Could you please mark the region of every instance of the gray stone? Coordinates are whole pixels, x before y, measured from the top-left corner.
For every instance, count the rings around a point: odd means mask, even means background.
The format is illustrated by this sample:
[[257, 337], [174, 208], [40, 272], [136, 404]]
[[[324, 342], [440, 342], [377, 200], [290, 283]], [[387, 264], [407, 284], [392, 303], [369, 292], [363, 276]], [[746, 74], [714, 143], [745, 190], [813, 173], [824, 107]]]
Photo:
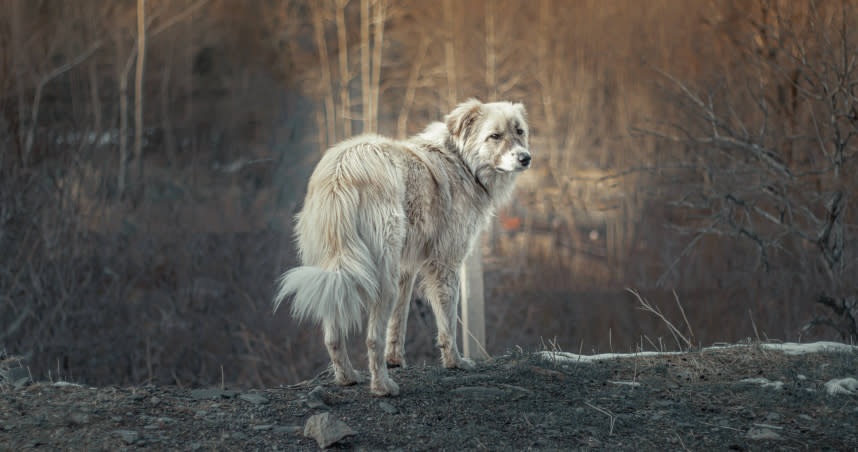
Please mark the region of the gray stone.
[[131, 430], [116, 430], [112, 432], [117, 435], [127, 444], [132, 444], [136, 442], [139, 438], [138, 432]]
[[205, 400], [225, 398], [228, 399], [235, 397], [238, 393], [236, 391], [216, 389], [195, 389], [190, 392], [191, 397], [198, 400]]
[[466, 386], [454, 389], [450, 391], [459, 395], [481, 400], [494, 399], [504, 395], [504, 391], [499, 389], [479, 386]]
[[266, 404], [270, 401], [268, 399], [260, 394], [252, 393], [246, 393], [239, 395], [240, 399], [251, 403], [259, 405]]
[[381, 409], [385, 412], [389, 414], [396, 414], [400, 411], [396, 407], [389, 403], [384, 401], [380, 401], [378, 404]]
[[29, 377], [25, 377], [17, 380], [13, 382], [14, 389], [19, 390], [25, 387], [31, 383], [31, 379]]
[[315, 439], [320, 448], [324, 449], [336, 443], [347, 436], [355, 435], [357, 432], [341, 421], [337, 419], [328, 412], [326, 412], [309, 417], [304, 429], [304, 436]]
[[29, 372], [26, 368], [18, 367], [13, 367], [0, 374], [0, 380], [12, 383], [14, 389], [21, 389], [26, 386], [31, 382]]
[[274, 433], [289, 434], [298, 435], [302, 433], [302, 427], [298, 425], [287, 425], [285, 426], [281, 425], [273, 426], [272, 430]]
[[252, 426], [252, 430], [257, 431], [263, 431], [270, 430], [275, 426], [272, 424], [263, 424], [261, 425], [256, 425]]
[[306, 397], [304, 401], [307, 406], [312, 409], [330, 409], [327, 403], [329, 398], [327, 394], [321, 386], [316, 386]]
[[751, 428], [747, 433], [746, 437], [751, 440], [781, 440], [784, 438], [774, 431], [768, 428]]
[[78, 412], [74, 412], [69, 415], [68, 420], [69, 425], [84, 425], [90, 423], [90, 416], [84, 413]]

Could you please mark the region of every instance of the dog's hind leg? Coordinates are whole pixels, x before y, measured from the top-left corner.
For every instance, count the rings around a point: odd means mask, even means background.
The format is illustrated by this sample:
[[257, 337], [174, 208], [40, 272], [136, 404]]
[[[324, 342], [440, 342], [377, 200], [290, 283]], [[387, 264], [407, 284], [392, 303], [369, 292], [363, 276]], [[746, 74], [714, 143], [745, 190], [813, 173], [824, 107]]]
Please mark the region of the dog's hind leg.
[[335, 383], [343, 386], [350, 385], [361, 382], [363, 379], [357, 371], [353, 367], [349, 359], [346, 342], [346, 336], [329, 321], [323, 321], [324, 341], [330, 357], [335, 376]]
[[366, 340], [371, 378], [371, 392], [378, 396], [395, 396], [399, 394], [399, 386], [390, 378], [384, 357], [385, 334], [386, 320], [389, 318], [396, 294], [395, 284], [389, 284], [390, 288], [382, 289], [381, 298], [377, 303], [370, 303], [367, 327], [367, 336]]
[[426, 292], [435, 316], [438, 332], [438, 345], [441, 350], [442, 364], [447, 368], [473, 369], [475, 365], [473, 361], [460, 356], [457, 344], [457, 318], [460, 284], [460, 276], [458, 271], [444, 266], [432, 265], [428, 270], [425, 285]]
[[403, 367], [406, 365], [404, 348], [406, 335], [407, 321], [410, 305], [412, 291], [416, 277], [413, 273], [402, 273], [399, 282], [399, 291], [387, 329], [387, 341], [385, 355], [386, 363], [391, 367]]

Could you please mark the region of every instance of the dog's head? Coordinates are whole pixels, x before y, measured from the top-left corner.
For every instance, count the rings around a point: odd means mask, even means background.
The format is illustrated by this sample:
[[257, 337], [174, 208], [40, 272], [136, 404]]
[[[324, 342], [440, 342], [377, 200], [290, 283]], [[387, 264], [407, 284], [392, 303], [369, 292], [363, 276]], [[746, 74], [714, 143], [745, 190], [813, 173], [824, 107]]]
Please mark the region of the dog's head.
[[475, 172], [487, 169], [502, 173], [522, 171], [529, 168], [531, 163], [531, 155], [528, 142], [529, 132], [526, 117], [526, 110], [522, 104], [506, 102], [482, 103], [474, 98], [457, 106], [445, 119], [449, 135], [465, 159]]

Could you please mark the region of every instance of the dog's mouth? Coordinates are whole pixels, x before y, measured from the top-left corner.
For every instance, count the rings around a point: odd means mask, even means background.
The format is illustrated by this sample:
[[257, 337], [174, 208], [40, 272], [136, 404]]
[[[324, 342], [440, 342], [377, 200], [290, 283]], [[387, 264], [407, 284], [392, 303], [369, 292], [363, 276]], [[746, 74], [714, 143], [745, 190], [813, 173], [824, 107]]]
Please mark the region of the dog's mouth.
[[531, 167], [532, 159], [530, 153], [525, 151], [521, 151], [510, 158], [505, 158], [506, 161], [495, 167], [496, 171], [501, 173], [520, 172], [528, 169]]

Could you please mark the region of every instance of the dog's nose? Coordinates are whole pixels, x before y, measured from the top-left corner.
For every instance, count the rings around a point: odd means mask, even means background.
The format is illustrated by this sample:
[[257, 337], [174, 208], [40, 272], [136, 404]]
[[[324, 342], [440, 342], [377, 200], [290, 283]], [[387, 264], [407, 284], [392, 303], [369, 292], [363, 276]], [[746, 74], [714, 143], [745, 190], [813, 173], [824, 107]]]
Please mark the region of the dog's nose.
[[524, 167], [528, 167], [531, 161], [531, 156], [529, 153], [521, 152], [518, 156], [518, 160], [520, 164]]

